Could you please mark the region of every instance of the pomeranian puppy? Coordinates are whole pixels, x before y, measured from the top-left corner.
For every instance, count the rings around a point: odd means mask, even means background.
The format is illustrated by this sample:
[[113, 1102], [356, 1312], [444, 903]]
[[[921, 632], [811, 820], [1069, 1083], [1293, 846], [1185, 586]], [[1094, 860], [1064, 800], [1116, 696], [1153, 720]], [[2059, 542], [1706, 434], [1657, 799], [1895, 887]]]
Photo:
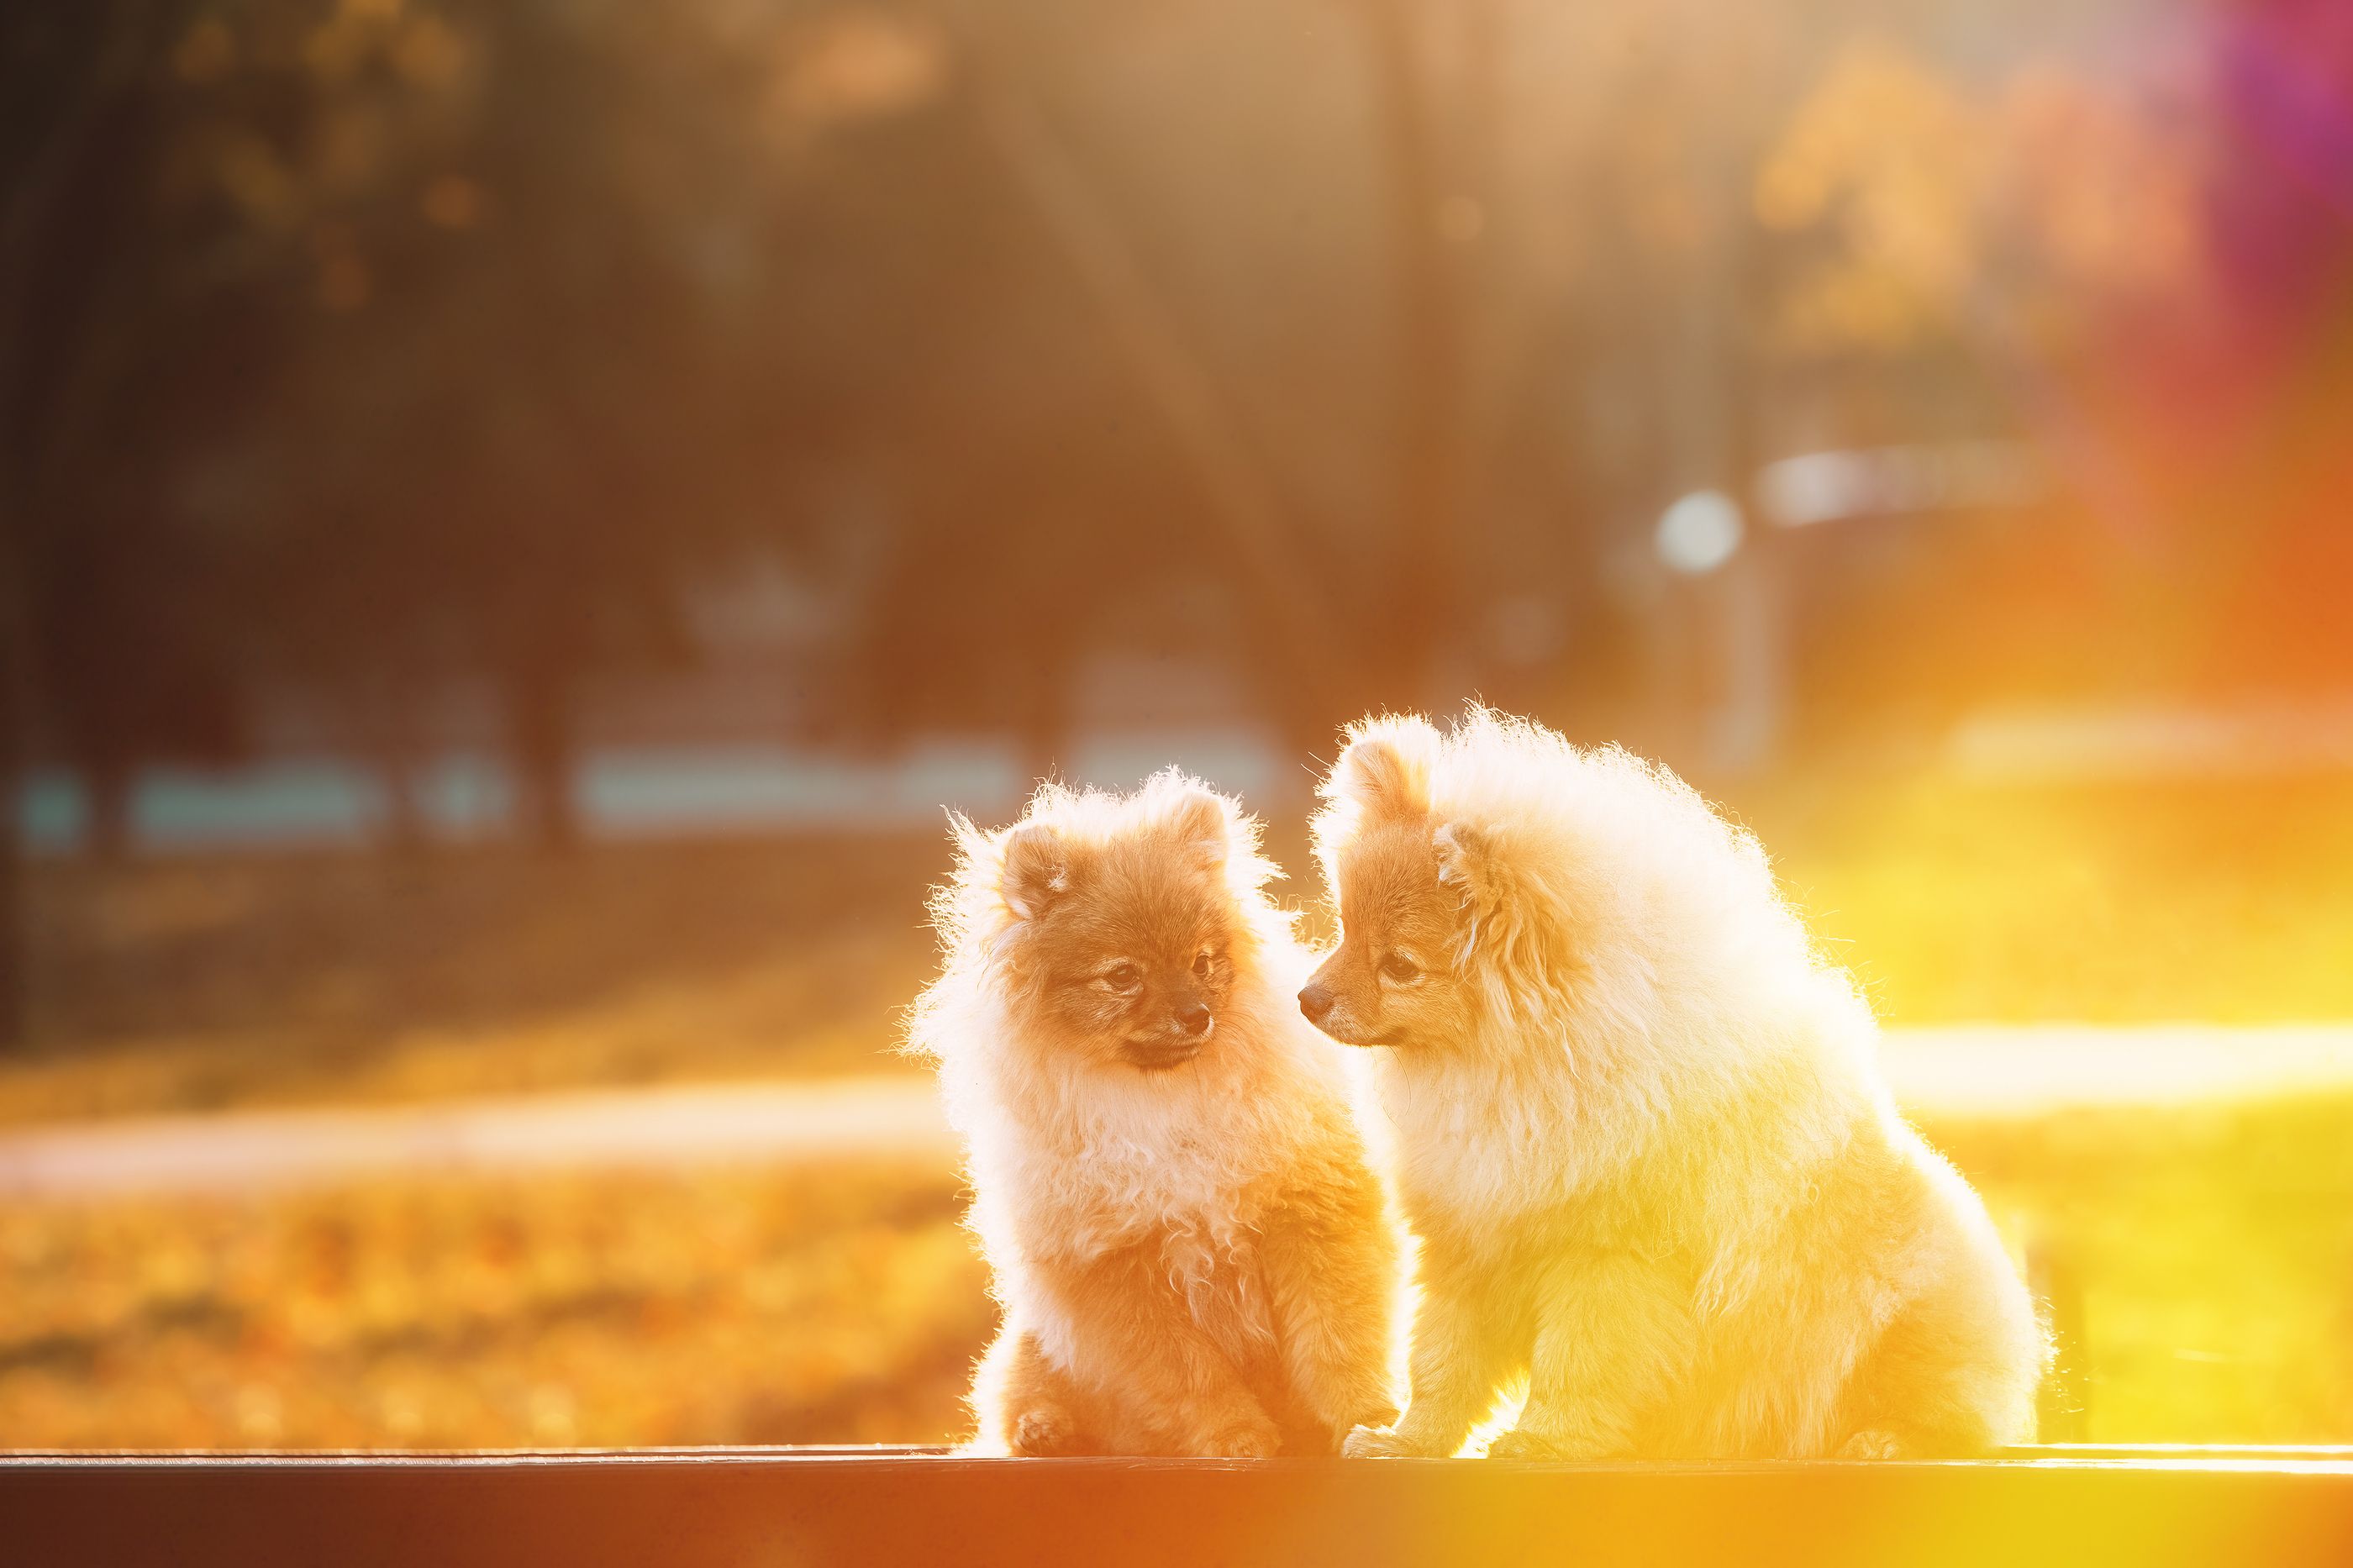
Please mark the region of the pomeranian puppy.
[[956, 869], [932, 909], [945, 963], [912, 1016], [912, 1045], [935, 1060], [951, 1119], [967, 1143], [972, 1215], [1004, 1312], [1001, 1331], [978, 1367], [972, 1396], [979, 1450], [1030, 1455], [1113, 1454], [1238, 1457], [1334, 1452], [1348, 1430], [1393, 1420], [1391, 1316], [1399, 1279], [1395, 1230], [1352, 1114], [1345, 1054], [1300, 1018], [1293, 995], [1310, 963], [1261, 887], [1276, 871], [1258, 852], [1258, 826], [1225, 798], [1171, 770], [1127, 797], [1044, 785], [1012, 828], [985, 835], [955, 817]]
[[1493, 1456], [1538, 1458], [1965, 1456], [2029, 1438], [2046, 1342], [2031, 1302], [1974, 1191], [1898, 1114], [1875, 1067], [1875, 1023], [1843, 972], [1821, 960], [1777, 890], [1761, 847], [1672, 775], [1616, 749], [1579, 750], [1544, 728], [1476, 708], [1447, 736], [1414, 717], [1361, 722], [1324, 783], [1314, 837], [1345, 936], [1300, 995], [1302, 1012], [1339, 1041], [1376, 1047], [1376, 1098], [1395, 1129], [1398, 1194], [1420, 1250], [1407, 1411], [1392, 1428], [1369, 1424], [1345, 1439], [1351, 1456], [1453, 1455], [1510, 1386], [1527, 1390], [1516, 1427], [1493, 1439]]

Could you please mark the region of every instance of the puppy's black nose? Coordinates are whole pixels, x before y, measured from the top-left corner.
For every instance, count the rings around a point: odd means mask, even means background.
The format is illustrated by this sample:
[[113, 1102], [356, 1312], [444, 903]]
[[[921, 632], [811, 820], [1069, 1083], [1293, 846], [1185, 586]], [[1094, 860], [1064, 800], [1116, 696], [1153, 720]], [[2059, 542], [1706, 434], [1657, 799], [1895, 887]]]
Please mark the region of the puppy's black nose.
[[1212, 1011], [1206, 1005], [1197, 1003], [1179, 1008], [1176, 1014], [1176, 1019], [1180, 1027], [1187, 1035], [1198, 1037], [1208, 1032], [1212, 1020]]
[[1335, 1004], [1335, 997], [1329, 989], [1320, 984], [1311, 984], [1298, 994], [1302, 1013], [1311, 1022], [1320, 1026], [1332, 1010]]

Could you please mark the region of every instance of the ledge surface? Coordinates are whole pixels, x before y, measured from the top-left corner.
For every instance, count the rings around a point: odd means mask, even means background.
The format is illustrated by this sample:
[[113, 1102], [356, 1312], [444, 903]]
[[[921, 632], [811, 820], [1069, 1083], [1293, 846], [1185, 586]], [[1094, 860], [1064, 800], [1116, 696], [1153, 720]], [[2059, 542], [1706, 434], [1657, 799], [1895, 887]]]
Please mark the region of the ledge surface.
[[1481, 1461], [988, 1460], [923, 1449], [757, 1448], [469, 1453], [0, 1455], [0, 1559], [31, 1568], [80, 1564], [497, 1568], [730, 1568], [806, 1563], [1080, 1563], [1488, 1564], [1577, 1561], [1734, 1563], [2353, 1563], [2353, 1448], [2047, 1447], [1978, 1463], [1858, 1462], [1544, 1465]]

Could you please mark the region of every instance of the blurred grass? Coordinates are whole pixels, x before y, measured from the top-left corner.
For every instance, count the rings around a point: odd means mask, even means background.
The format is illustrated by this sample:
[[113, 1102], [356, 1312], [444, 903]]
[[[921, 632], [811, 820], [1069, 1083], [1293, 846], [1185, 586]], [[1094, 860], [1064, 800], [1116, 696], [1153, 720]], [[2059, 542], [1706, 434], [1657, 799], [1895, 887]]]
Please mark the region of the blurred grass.
[[13, 1204], [0, 1213], [0, 1447], [432, 1447], [927, 1440], [954, 1426], [971, 1354], [992, 1321], [981, 1267], [957, 1222], [955, 1193], [934, 1173], [852, 1167], [828, 1171], [411, 1181], [290, 1194]]
[[928, 975], [934, 948], [922, 922], [925, 889], [945, 862], [941, 841], [889, 837], [604, 846], [558, 858], [498, 847], [406, 858], [336, 854], [169, 858], [109, 866], [78, 862], [40, 865], [33, 885], [34, 1045], [0, 1063], [0, 1121], [293, 1103], [411, 1101], [574, 1087], [891, 1069], [897, 1016]]
[[2353, 1439], [2353, 1098], [2327, 1095], [2265, 1104], [2067, 1112], [2028, 1121], [1930, 1126], [1926, 1131], [1975, 1183], [2005, 1228], [2060, 1273], [2057, 1282], [2078, 1297], [2084, 1339], [2062, 1372], [2084, 1410], [2084, 1440], [2097, 1442], [2343, 1443]]
[[[892, 1069], [896, 1018], [934, 963], [921, 905], [947, 859], [942, 839], [915, 837], [603, 846], [558, 860], [503, 848], [454, 850], [404, 861], [365, 855], [206, 858], [39, 867], [33, 890], [36, 1045], [0, 1065], [0, 1121], [259, 1104], [412, 1100], [565, 1087]], [[1971, 787], [1932, 778], [1808, 789], [1788, 784], [1727, 803], [1765, 837], [1782, 879], [1831, 952], [1855, 970], [1889, 1022], [2353, 1018], [2353, 784], [2340, 779], [2024, 790]], [[1316, 893], [1298, 823], [1277, 821], [1271, 847], [1294, 872], [1286, 895], [1311, 901]]]
[[1878, 792], [1768, 799], [1748, 815], [1813, 931], [1863, 981], [1883, 1019], [1903, 1024], [1963, 1021], [2309, 1021], [2353, 1018], [2353, 776], [2293, 780], [2236, 780], [2046, 788], [1964, 786], [1932, 777]]
[[[942, 1440], [958, 1434], [965, 1373], [994, 1318], [950, 1181], [930, 1173], [856, 1165], [828, 1170], [441, 1180], [230, 1198], [14, 1204], [0, 1213], [0, 1446], [388, 1447]], [[2324, 1442], [2353, 1435], [2353, 1101], [2335, 1098], [2224, 1109], [2122, 1110], [1929, 1129], [1980, 1187], [2005, 1228], [2079, 1295], [2084, 1335], [2068, 1369], [2088, 1441]]]

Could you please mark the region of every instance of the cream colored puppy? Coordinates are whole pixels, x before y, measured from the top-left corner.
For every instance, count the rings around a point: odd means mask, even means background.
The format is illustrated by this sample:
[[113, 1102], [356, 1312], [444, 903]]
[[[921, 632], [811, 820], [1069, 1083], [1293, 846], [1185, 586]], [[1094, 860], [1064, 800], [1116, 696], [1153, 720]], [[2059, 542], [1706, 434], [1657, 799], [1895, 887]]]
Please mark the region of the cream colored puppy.
[[2046, 1343], [2031, 1303], [1975, 1194], [1897, 1113], [1875, 1067], [1875, 1024], [1843, 972], [1821, 960], [1776, 889], [1761, 848], [1677, 779], [1616, 749], [1581, 751], [1544, 728], [1475, 709], [1447, 736], [1417, 718], [1360, 723], [1324, 785], [1316, 842], [1345, 935], [1300, 996], [1306, 1016], [1342, 1042], [1377, 1047], [1377, 1099], [1395, 1130], [1398, 1186], [1421, 1249], [1409, 1409], [1393, 1427], [1359, 1427], [1345, 1450], [1362, 1456], [1454, 1454], [1510, 1386], [1528, 1388], [1519, 1422], [1491, 1451], [1515, 1458], [1963, 1456], [2029, 1438]]
[[1258, 826], [1229, 800], [1171, 771], [1128, 796], [1044, 786], [1014, 826], [987, 835], [958, 820], [956, 875], [934, 903], [945, 963], [912, 1016], [912, 1044], [936, 1061], [951, 1117], [968, 1145], [973, 1215], [1006, 1316], [972, 1394], [980, 1448], [1027, 1455], [1135, 1454], [1229, 1457], [1333, 1453], [1351, 1427], [1395, 1418], [1388, 1381], [1398, 1241], [1349, 1104], [1346, 1054], [1299, 1018], [1293, 995], [1309, 963], [1262, 885], [1276, 870], [1258, 851]]

